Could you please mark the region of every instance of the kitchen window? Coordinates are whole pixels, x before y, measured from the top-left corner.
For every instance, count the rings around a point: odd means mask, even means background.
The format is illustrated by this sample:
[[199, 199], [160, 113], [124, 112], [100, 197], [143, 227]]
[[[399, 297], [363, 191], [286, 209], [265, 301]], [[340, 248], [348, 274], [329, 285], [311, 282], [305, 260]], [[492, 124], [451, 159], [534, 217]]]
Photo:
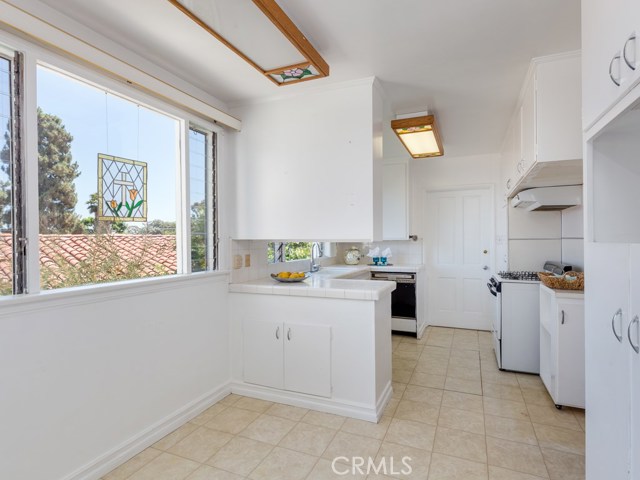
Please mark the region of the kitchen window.
[[311, 257], [311, 249], [314, 242], [269, 242], [267, 248], [267, 253], [268, 263], [290, 262], [300, 260], [309, 260]]
[[[88, 70], [86, 78], [77, 74], [73, 64], [69, 71], [41, 63], [25, 77], [25, 83], [37, 92], [37, 106], [21, 97], [19, 59], [0, 47], [0, 129], [4, 142], [0, 151], [0, 295], [23, 293], [30, 286], [32, 292], [134, 279], [216, 270], [218, 265], [216, 172], [217, 128], [148, 97], [145, 101], [138, 101], [136, 92], [123, 93], [101, 85], [100, 76]], [[26, 113], [38, 125], [37, 146], [26, 145], [38, 156], [31, 162], [31, 171], [37, 171], [37, 189], [20, 189], [24, 180], [21, 162], [23, 149], [14, 130], [22, 123], [15, 118], [24, 103], [34, 109]], [[26, 248], [26, 238], [39, 247]], [[31, 236], [22, 232], [26, 224]]]

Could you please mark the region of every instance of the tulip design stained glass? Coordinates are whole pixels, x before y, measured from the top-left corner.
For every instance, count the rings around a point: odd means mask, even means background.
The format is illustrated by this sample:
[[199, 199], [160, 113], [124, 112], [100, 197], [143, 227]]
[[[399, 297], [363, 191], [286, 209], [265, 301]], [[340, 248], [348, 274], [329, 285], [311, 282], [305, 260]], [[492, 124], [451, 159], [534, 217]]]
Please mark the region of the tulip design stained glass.
[[267, 73], [278, 83], [289, 83], [297, 81], [310, 79], [319, 76], [319, 73], [313, 65], [307, 64], [303, 64], [298, 66], [288, 67], [283, 70], [275, 70]]
[[124, 221], [147, 222], [147, 163], [98, 153], [98, 219], [104, 221]]

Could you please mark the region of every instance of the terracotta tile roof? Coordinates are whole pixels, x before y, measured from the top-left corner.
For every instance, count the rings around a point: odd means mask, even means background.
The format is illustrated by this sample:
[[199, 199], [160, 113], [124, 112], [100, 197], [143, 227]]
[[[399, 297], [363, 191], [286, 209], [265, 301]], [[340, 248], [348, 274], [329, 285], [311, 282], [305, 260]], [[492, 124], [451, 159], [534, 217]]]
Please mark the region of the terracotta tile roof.
[[[43, 285], [43, 288], [61, 287], [69, 283], [73, 285], [102, 282], [122, 278], [137, 278], [168, 274], [177, 272], [176, 237], [168, 235], [134, 235], [130, 234], [86, 235], [40, 235], [40, 263], [43, 280], [48, 277], [50, 285]], [[0, 234], [0, 283], [12, 282], [12, 239], [10, 234]], [[78, 267], [74, 272], [73, 267]]]

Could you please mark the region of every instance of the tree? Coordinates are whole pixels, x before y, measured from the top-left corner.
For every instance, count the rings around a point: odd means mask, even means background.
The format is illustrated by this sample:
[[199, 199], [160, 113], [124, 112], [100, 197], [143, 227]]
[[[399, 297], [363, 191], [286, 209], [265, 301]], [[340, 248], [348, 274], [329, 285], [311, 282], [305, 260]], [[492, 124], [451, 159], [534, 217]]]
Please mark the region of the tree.
[[74, 180], [80, 175], [79, 166], [72, 158], [71, 147], [73, 136], [67, 131], [60, 118], [54, 115], [45, 113], [38, 107], [38, 141], [39, 181], [40, 233], [60, 234], [79, 233], [83, 231], [81, 220], [74, 211], [77, 201], [77, 197]]
[[191, 259], [192, 271], [206, 271], [206, 212], [205, 202], [203, 199], [202, 201], [193, 203], [191, 206]]
[[108, 234], [111, 233], [124, 233], [128, 230], [126, 224], [120, 219], [116, 219], [109, 221], [101, 221], [98, 217], [98, 203], [99, 201], [97, 193], [92, 193], [88, 201], [86, 203], [89, 213], [94, 216], [85, 218], [81, 221], [84, 233]]
[[11, 164], [11, 135], [10, 137], [11, 122], [8, 120], [4, 136], [4, 144], [0, 152], [0, 229], [5, 231], [10, 229], [12, 224], [12, 179]]

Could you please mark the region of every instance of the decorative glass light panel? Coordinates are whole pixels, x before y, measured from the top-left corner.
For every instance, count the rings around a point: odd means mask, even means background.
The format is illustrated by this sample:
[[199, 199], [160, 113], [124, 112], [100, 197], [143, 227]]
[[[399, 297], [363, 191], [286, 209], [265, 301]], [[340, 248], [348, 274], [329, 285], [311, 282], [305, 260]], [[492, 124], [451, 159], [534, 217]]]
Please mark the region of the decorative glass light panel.
[[425, 158], [429, 157], [442, 156], [444, 152], [438, 129], [433, 115], [423, 116], [399, 119], [391, 121], [391, 127], [413, 158]]
[[167, 0], [202, 28], [263, 74], [277, 85], [289, 84], [329, 75], [329, 66], [297, 27], [274, 0]]
[[98, 219], [104, 221], [147, 222], [147, 163], [98, 153]]

